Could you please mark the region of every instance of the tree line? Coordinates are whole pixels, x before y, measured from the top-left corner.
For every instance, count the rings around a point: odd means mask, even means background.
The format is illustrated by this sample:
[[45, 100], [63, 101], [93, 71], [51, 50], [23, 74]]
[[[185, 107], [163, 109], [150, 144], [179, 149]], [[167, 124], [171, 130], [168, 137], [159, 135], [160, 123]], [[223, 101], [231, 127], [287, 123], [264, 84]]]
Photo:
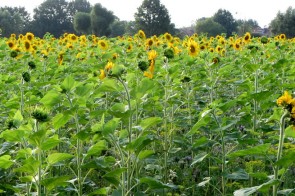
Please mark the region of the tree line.
[[[33, 10], [33, 16], [31, 17], [24, 7], [0, 7], [0, 35], [7, 37], [13, 33], [18, 34], [22, 34], [26, 32], [33, 32], [36, 36], [43, 37], [47, 32], [56, 37], [58, 37], [65, 33], [88, 34], [94, 34], [98, 36], [104, 36], [113, 37], [126, 34], [133, 35], [140, 29], [144, 31], [147, 36], [158, 35], [168, 32], [174, 35], [180, 35], [180, 29], [176, 29], [172, 22], [167, 8], [158, 0], [144, 0], [135, 14], [133, 21], [122, 21], [109, 10], [98, 3], [92, 6], [87, 0], [73, 0], [69, 2], [65, 0], [46, 0]], [[213, 36], [224, 33], [229, 36], [234, 33], [242, 35], [246, 32], [251, 32], [254, 28], [258, 27], [258, 23], [254, 19], [246, 20], [236, 20], [230, 12], [226, 10], [220, 9], [211, 17], [198, 19], [193, 27], [193, 31], [197, 33], [204, 33], [209, 36]], [[270, 24], [270, 29], [273, 34], [285, 33], [287, 37], [295, 37], [295, 9], [289, 7], [285, 13], [279, 12]]]

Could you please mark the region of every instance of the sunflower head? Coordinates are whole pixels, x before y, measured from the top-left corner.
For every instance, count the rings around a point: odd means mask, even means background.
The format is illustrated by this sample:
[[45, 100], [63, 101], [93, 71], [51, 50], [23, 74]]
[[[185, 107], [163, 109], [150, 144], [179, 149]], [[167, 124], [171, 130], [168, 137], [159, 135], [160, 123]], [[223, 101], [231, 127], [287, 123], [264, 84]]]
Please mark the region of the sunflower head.
[[49, 115], [47, 111], [43, 109], [39, 108], [37, 108], [37, 110], [36, 108], [34, 112], [33, 110], [32, 117], [38, 121], [39, 122], [47, 122], [49, 119]]
[[244, 35], [243, 40], [245, 43], [249, 43], [251, 38], [251, 34], [248, 32]]
[[280, 40], [285, 40], [286, 39], [286, 35], [284, 34], [280, 34], [279, 37]]
[[140, 39], [145, 39], [146, 37], [146, 36], [143, 30], [139, 30], [137, 34]]
[[103, 50], [107, 50], [108, 49], [108, 45], [106, 41], [104, 40], [100, 40], [98, 43], [99, 47]]
[[277, 99], [277, 105], [280, 106], [287, 107], [289, 105], [295, 106], [295, 101], [289, 93], [288, 91], [285, 91], [283, 95]]
[[32, 41], [34, 38], [34, 34], [29, 32], [28, 33], [27, 32], [25, 36], [27, 40]]
[[25, 40], [24, 43], [24, 47], [25, 51], [31, 51], [32, 50], [32, 46], [30, 42], [31, 41]]
[[100, 72], [99, 79], [101, 79], [101, 80], [105, 78], [106, 76], [104, 69], [100, 69]]
[[166, 34], [165, 32], [164, 37], [168, 42], [172, 41], [173, 38], [171, 34], [167, 33]]
[[188, 42], [188, 47], [187, 45], [188, 51], [190, 56], [195, 56], [197, 55], [199, 51], [199, 47], [197, 43], [195, 41], [191, 40]]
[[152, 50], [148, 52], [148, 59], [150, 60], [154, 60], [157, 56], [157, 52], [154, 50]]
[[6, 43], [10, 49], [14, 49], [15, 47], [15, 43], [11, 40], [7, 41]]

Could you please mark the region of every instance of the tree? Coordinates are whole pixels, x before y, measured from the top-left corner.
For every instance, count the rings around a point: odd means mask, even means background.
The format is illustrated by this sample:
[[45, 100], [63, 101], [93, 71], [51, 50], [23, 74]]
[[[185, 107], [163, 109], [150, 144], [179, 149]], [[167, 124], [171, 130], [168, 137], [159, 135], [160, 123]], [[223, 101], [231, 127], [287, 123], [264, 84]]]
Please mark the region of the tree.
[[294, 9], [291, 7], [289, 7], [286, 11], [285, 13], [278, 12], [276, 17], [271, 21], [270, 26], [272, 33], [277, 35], [283, 33], [289, 38], [295, 37], [295, 9]]
[[205, 33], [203, 34], [207, 34], [207, 36], [214, 36], [219, 35], [223, 33], [226, 33], [226, 29], [220, 24], [212, 20], [214, 19], [210, 18], [204, 18], [206, 19], [201, 19], [197, 20], [195, 29], [196, 33], [200, 34]]
[[122, 36], [123, 35], [126, 33], [126, 30], [128, 23], [127, 21], [121, 21], [117, 18], [111, 25], [110, 27], [111, 29], [111, 33], [110, 37]]
[[135, 18], [136, 26], [137, 30], [143, 30], [147, 36], [158, 35], [168, 32], [172, 34], [174, 34], [174, 32], [175, 28], [173, 23], [171, 23], [170, 17], [168, 11], [164, 5], [160, 3], [160, 0], [144, 0], [141, 6], [137, 9], [137, 13], [135, 13]]
[[237, 19], [237, 34], [241, 36], [245, 34], [247, 32], [252, 32], [256, 27], [260, 27], [259, 26], [256, 20], [251, 19], [247, 20], [243, 20], [239, 19], [238, 21]]
[[68, 11], [68, 3], [64, 0], [46, 0], [34, 10], [34, 14], [33, 18], [34, 18], [32, 26], [33, 26], [34, 31], [33, 33], [38, 36], [42, 36], [46, 33], [48, 32], [57, 37], [61, 35], [66, 32], [72, 32], [74, 31], [71, 19], [71, 15]]
[[74, 28], [76, 32], [84, 34], [90, 34], [91, 32], [91, 20], [90, 15], [89, 13], [81, 12], [77, 12], [74, 17]]
[[234, 32], [236, 32], [237, 28], [237, 24], [231, 13], [229, 11], [221, 9], [220, 9], [214, 14], [213, 19], [214, 21], [222, 25], [226, 30], [227, 37], [228, 36], [229, 36]]
[[70, 14], [70, 16], [69, 16], [72, 22], [74, 20], [75, 14], [79, 12], [90, 13], [92, 8], [91, 9], [91, 4], [86, 0], [73, 0], [75, 1], [71, 1], [68, 5], [68, 11]]
[[0, 28], [1, 26], [3, 36], [10, 36], [10, 34], [14, 33], [16, 34], [25, 33], [28, 29], [31, 19], [29, 14], [25, 9], [24, 7], [2, 7], [4, 8], [0, 8]]

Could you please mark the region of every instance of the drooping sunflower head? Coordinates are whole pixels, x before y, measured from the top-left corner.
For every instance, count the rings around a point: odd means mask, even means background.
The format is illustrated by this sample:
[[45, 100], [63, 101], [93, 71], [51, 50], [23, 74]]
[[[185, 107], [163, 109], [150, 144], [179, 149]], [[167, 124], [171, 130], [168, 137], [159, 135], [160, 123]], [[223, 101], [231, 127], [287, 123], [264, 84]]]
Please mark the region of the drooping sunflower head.
[[104, 69], [100, 69], [100, 72], [99, 79], [101, 79], [101, 80], [105, 78], [106, 76]]
[[198, 42], [196, 42], [192, 40], [191, 39], [188, 43], [188, 48], [187, 46], [190, 57], [191, 56], [196, 56], [199, 52], [199, 47], [197, 43]]
[[127, 48], [126, 52], [131, 52], [133, 48], [132, 44], [130, 43]]
[[34, 38], [34, 34], [29, 32], [28, 33], [27, 32], [25, 36], [27, 40], [32, 41]]
[[139, 30], [137, 34], [140, 39], [145, 39], [146, 37], [146, 36], [143, 30]]

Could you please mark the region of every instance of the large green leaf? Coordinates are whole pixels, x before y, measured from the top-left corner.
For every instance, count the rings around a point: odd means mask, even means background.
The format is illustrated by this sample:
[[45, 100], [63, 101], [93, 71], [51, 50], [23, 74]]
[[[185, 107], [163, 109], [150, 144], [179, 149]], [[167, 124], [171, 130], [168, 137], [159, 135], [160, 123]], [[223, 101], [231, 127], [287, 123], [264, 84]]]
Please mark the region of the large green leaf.
[[0, 157], [0, 168], [7, 169], [13, 165], [13, 161], [9, 159], [11, 159], [11, 156], [9, 155], [4, 155]]
[[236, 151], [232, 153], [228, 154], [229, 159], [230, 158], [233, 158], [242, 156], [259, 155], [265, 155], [269, 148], [270, 148], [271, 144], [267, 143], [268, 144], [264, 144], [260, 145], [250, 148], [242, 150]]
[[285, 137], [290, 137], [295, 138], [295, 133], [294, 126], [292, 125], [290, 126], [288, 126], [285, 130]]
[[145, 178], [140, 178], [140, 180], [139, 180], [141, 184], [146, 184], [148, 185], [150, 189], [156, 189], [171, 188], [176, 188], [176, 186], [174, 185], [167, 184], [163, 183], [158, 180], [154, 178], [148, 177], [143, 177]]
[[48, 91], [46, 94], [40, 101], [44, 106], [50, 108], [57, 104], [58, 102], [59, 104], [61, 100], [61, 96], [59, 92], [55, 90], [50, 90], [52, 91]]
[[206, 126], [210, 121], [211, 119], [210, 115], [209, 115], [212, 110], [210, 108], [209, 110], [205, 110], [201, 115], [198, 121], [197, 122], [187, 134], [188, 135], [192, 135], [198, 132], [199, 130], [202, 126]]
[[268, 190], [270, 187], [279, 183], [279, 180], [275, 180], [273, 179], [269, 181], [258, 186], [251, 187], [247, 188], [240, 189], [234, 192], [234, 196], [248, 196], [254, 193], [259, 190], [264, 192]]
[[106, 136], [113, 133], [116, 129], [120, 123], [120, 118], [113, 118], [104, 125], [102, 130], [102, 134]]
[[58, 140], [58, 135], [55, 135], [50, 138], [44, 140], [41, 144], [40, 148], [45, 151], [48, 150], [49, 150], [57, 146], [60, 142], [59, 138]]
[[106, 173], [103, 177], [105, 179], [116, 186], [117, 187], [120, 183], [121, 174], [127, 170], [127, 168], [120, 168], [116, 169], [110, 172]]
[[72, 117], [69, 113], [58, 113], [52, 120], [53, 125], [54, 129], [58, 129], [66, 124]]
[[71, 90], [75, 88], [76, 83], [74, 79], [70, 74], [69, 76], [67, 76], [64, 80], [61, 85], [61, 88], [65, 90], [66, 92], [70, 92]]
[[208, 155], [208, 154], [204, 152], [202, 153], [201, 153], [194, 157], [194, 159], [191, 164], [191, 166], [192, 166], [197, 163], [202, 162]]
[[67, 153], [54, 153], [49, 155], [48, 155], [47, 159], [49, 164], [52, 165], [59, 162], [69, 159], [70, 159], [75, 156], [72, 155]]
[[151, 118], [147, 118], [143, 120], [140, 122], [140, 126], [141, 126], [143, 130], [145, 130], [150, 127], [159, 123], [162, 121], [162, 118], [158, 117], [149, 117]]
[[103, 80], [101, 85], [97, 88], [97, 91], [102, 92], [112, 92], [119, 91], [120, 89], [120, 88], [116, 80], [111, 78], [104, 78], [104, 80]]
[[294, 163], [295, 163], [295, 152], [293, 151], [289, 151], [288, 153], [283, 155], [283, 157], [276, 162], [276, 165], [281, 166], [287, 169], [288, 167]]
[[95, 144], [90, 147], [87, 153], [88, 156], [94, 155], [99, 156], [102, 150], [103, 150], [107, 148], [106, 141], [102, 140], [99, 141]]
[[49, 190], [47, 191], [50, 191], [55, 188], [59, 186], [65, 186], [69, 183], [68, 180], [70, 180], [70, 176], [56, 176], [58, 177], [47, 178], [42, 180], [41, 183], [44, 186]]
[[249, 178], [249, 174], [242, 169], [238, 169], [240, 170], [234, 172], [230, 174], [226, 174], [226, 178], [228, 179], [239, 180], [248, 180]]

